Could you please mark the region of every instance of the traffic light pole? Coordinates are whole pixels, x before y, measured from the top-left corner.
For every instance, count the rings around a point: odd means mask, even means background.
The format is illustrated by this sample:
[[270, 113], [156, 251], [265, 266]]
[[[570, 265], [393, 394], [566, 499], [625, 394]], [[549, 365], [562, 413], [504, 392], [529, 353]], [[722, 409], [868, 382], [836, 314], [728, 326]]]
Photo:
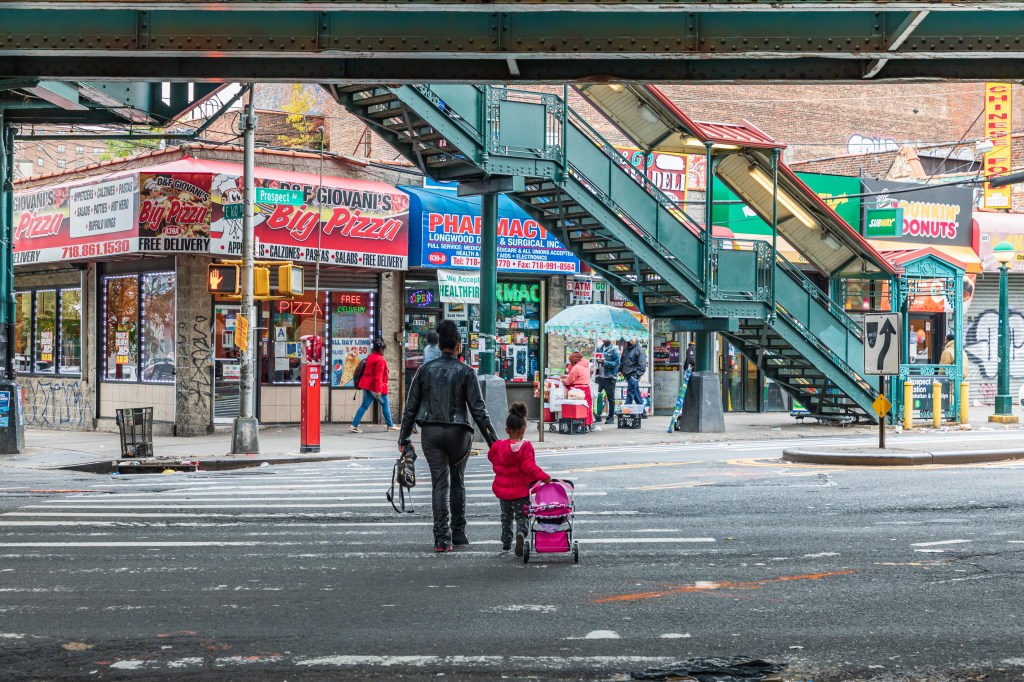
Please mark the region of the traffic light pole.
[[259, 423], [254, 414], [255, 378], [254, 366], [257, 351], [254, 300], [254, 263], [255, 259], [254, 228], [254, 166], [254, 150], [257, 121], [254, 109], [254, 86], [250, 83], [247, 103], [241, 120], [244, 142], [243, 178], [244, 182], [242, 252], [243, 264], [241, 274], [241, 313], [249, 321], [249, 333], [246, 347], [241, 354], [239, 393], [239, 415], [234, 421], [231, 453], [236, 454], [259, 453]]

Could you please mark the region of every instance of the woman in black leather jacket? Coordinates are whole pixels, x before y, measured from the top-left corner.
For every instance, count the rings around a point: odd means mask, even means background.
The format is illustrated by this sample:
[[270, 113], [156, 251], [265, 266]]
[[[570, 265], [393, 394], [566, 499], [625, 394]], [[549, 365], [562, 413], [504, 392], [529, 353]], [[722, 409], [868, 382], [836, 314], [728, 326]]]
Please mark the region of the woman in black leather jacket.
[[[451, 551], [454, 545], [469, 545], [466, 533], [466, 497], [464, 473], [473, 437], [473, 426], [466, 414], [468, 410], [489, 445], [498, 439], [486, 410], [475, 370], [457, 359], [461, 346], [461, 336], [454, 322], [445, 319], [437, 327], [441, 357], [422, 365], [412, 380], [399, 434], [399, 451], [407, 444], [415, 423], [420, 427], [422, 449], [430, 470], [432, 485], [433, 532], [436, 553]], [[449, 495], [451, 510], [451, 522], [449, 526]]]

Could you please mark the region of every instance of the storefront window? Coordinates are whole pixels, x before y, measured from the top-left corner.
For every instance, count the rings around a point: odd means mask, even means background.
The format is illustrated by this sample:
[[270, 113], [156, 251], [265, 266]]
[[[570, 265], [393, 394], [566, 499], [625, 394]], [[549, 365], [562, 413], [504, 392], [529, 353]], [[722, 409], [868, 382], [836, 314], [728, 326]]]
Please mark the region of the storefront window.
[[142, 380], [147, 381], [173, 383], [175, 375], [175, 273], [154, 273], [142, 275], [142, 341], [143, 361]]
[[[523, 282], [498, 282], [498, 310], [496, 330], [497, 344], [496, 370], [507, 382], [532, 382], [538, 370], [538, 355], [539, 351], [541, 284], [536, 281]], [[475, 324], [479, 317], [470, 315]]]
[[81, 289], [66, 289], [60, 291], [60, 341], [59, 372], [63, 374], [80, 374], [81, 367]]
[[41, 290], [36, 292], [35, 331], [35, 351], [34, 356], [35, 364], [34, 368], [35, 372], [43, 374], [51, 374], [55, 372], [56, 366], [55, 358], [56, 350], [55, 344], [57, 307], [57, 290]]
[[[265, 374], [270, 376], [271, 383], [296, 383], [300, 380], [301, 364], [301, 353], [300, 340], [302, 336], [316, 334], [325, 337], [328, 330], [326, 315], [328, 294], [322, 291], [316, 299], [314, 292], [309, 292], [302, 296], [294, 299], [269, 302], [270, 314], [269, 340], [264, 359]], [[325, 352], [323, 357], [325, 368], [329, 353]]]
[[46, 289], [16, 292], [14, 344], [16, 371], [21, 374], [80, 374], [81, 330], [80, 326], [81, 308], [81, 289], [69, 289]]
[[125, 276], [109, 277], [104, 279], [104, 338], [105, 346], [103, 378], [109, 380], [131, 381], [138, 379], [138, 317], [139, 283], [137, 274]]
[[[496, 370], [507, 382], [532, 382], [538, 371], [539, 360], [541, 282], [535, 281], [499, 281], [497, 294], [496, 339], [497, 343]], [[435, 329], [440, 319], [454, 320], [462, 335], [465, 361], [475, 368], [479, 368], [479, 303], [449, 303], [439, 301], [437, 282], [409, 281], [405, 293], [405, 346], [407, 379], [411, 377], [421, 364], [426, 332]]]
[[365, 291], [338, 291], [330, 293], [330, 375], [332, 387], [353, 387], [352, 377], [358, 362], [368, 356], [375, 333], [374, 323], [375, 313], [374, 307], [375, 297], [373, 292]]
[[31, 331], [32, 309], [32, 292], [16, 292], [15, 355], [16, 368], [19, 373], [26, 373], [31, 372]]

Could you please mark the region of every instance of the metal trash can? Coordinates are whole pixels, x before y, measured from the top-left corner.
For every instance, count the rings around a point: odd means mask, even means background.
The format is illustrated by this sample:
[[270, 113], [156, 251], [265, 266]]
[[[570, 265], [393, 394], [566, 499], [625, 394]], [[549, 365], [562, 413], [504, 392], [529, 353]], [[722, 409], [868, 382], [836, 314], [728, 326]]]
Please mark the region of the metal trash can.
[[125, 458], [139, 457], [153, 457], [152, 433], [153, 429], [153, 407], [144, 407], [142, 408], [129, 408], [116, 410], [116, 422], [120, 430], [121, 456]]

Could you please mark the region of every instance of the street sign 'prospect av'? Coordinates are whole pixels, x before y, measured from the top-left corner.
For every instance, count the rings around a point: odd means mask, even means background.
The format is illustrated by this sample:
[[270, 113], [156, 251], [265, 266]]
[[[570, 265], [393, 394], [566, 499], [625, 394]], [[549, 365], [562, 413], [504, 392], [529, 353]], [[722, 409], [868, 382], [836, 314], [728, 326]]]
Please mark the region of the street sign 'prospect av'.
[[899, 373], [901, 343], [900, 338], [901, 321], [899, 313], [872, 313], [864, 315], [864, 370], [867, 375], [893, 376]]
[[302, 190], [291, 190], [262, 187], [255, 187], [255, 204], [264, 204], [302, 206], [305, 202], [304, 195]]

